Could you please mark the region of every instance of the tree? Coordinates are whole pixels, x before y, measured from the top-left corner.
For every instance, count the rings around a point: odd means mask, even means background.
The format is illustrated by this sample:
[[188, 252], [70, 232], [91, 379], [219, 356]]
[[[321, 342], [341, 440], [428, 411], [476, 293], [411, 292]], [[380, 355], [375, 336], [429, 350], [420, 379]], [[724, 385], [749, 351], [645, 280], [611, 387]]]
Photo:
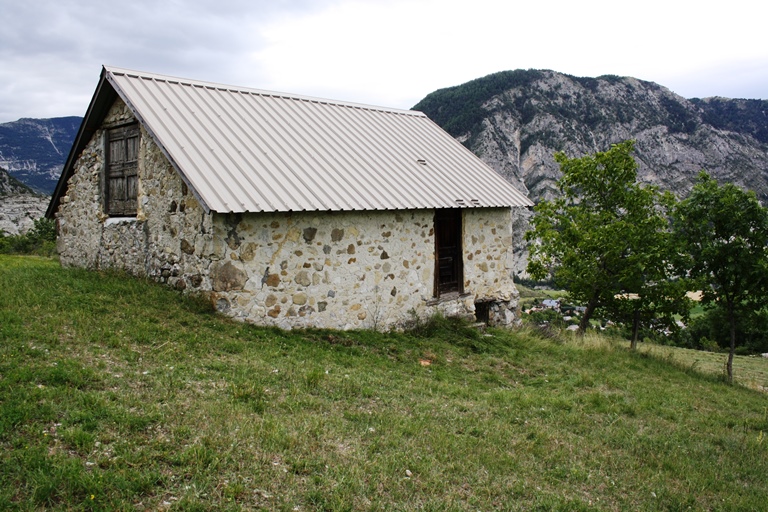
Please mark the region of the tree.
[[671, 282], [673, 253], [666, 212], [673, 203], [672, 195], [662, 195], [655, 188], [637, 183], [637, 165], [631, 154], [634, 147], [633, 140], [614, 145], [607, 151], [572, 159], [559, 152], [554, 157], [560, 165], [562, 176], [558, 183], [561, 194], [556, 200], [539, 202], [532, 220], [533, 229], [525, 235], [532, 244], [527, 271], [537, 280], [551, 275], [556, 285], [568, 290], [573, 300], [587, 305], [578, 327], [581, 334], [586, 330], [595, 311], [600, 308], [619, 316], [633, 325], [632, 349], [636, 344], [640, 325], [661, 314], [661, 319], [673, 324], [672, 313], [686, 311], [682, 288]]
[[702, 301], [705, 306], [721, 309], [727, 319], [730, 335], [730, 348], [727, 363], [727, 378], [731, 383], [733, 379], [733, 358], [737, 341], [737, 325], [762, 308], [762, 302], [768, 289], [768, 209], [762, 207], [752, 191], [745, 191], [730, 183], [720, 186], [707, 173], [701, 172], [689, 196], [676, 207], [673, 217], [673, 228], [680, 241], [686, 258], [680, 270], [686, 270], [690, 278], [701, 286], [703, 292]]
[[605, 307], [607, 315], [615, 321], [631, 326], [631, 349], [636, 349], [640, 330], [643, 326], [661, 331], [677, 331], [677, 317], [688, 319], [691, 304], [686, 295], [688, 284], [686, 280], [678, 278], [675, 274], [677, 255], [674, 251], [675, 245], [669, 230], [664, 228], [655, 233], [648, 233], [645, 251], [628, 256], [628, 264], [634, 267], [625, 272], [626, 277], [620, 284], [623, 291], [615, 296]]

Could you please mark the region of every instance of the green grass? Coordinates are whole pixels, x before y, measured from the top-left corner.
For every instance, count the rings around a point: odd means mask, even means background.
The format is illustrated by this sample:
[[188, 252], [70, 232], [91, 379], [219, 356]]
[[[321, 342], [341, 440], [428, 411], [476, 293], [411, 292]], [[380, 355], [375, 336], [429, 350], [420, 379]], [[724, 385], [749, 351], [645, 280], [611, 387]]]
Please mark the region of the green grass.
[[[742, 385], [729, 386], [722, 381], [719, 368], [692, 362], [676, 350], [628, 352], [625, 342], [598, 338], [541, 339], [532, 331], [476, 331], [460, 323], [438, 319], [412, 333], [382, 334], [366, 331], [282, 331], [250, 326], [215, 315], [204, 301], [185, 298], [166, 288], [123, 276], [64, 269], [47, 259], [1, 256], [0, 265], [0, 509], [7, 510], [473, 510], [761, 510], [768, 504], [768, 395]], [[748, 383], [768, 387], [768, 360], [736, 358], [736, 376], [749, 367]]]

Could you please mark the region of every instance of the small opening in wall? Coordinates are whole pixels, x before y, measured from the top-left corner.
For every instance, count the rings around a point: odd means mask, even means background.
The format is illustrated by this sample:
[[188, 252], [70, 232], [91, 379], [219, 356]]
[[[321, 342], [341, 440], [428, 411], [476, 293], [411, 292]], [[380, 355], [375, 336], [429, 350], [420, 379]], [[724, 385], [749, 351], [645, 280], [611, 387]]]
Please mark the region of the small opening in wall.
[[491, 302], [475, 302], [475, 317], [477, 322], [488, 323], [490, 318], [490, 310]]

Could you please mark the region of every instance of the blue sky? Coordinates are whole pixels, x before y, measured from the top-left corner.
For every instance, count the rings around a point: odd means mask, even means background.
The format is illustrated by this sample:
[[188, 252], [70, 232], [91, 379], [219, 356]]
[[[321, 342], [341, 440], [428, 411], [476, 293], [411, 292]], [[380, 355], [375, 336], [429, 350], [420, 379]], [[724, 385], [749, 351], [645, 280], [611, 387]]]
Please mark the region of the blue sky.
[[687, 98], [713, 96], [768, 99], [768, 53], [764, 25], [768, 15], [768, 3], [741, 0], [719, 3], [668, 0], [640, 2], [539, 0], [535, 1], [375, 0], [217, 0], [101, 0], [0, 0], [3, 28], [0, 32], [0, 124], [24, 117], [42, 118], [84, 114], [96, 85], [102, 64], [215, 82], [408, 109], [433, 90], [460, 84], [494, 72], [515, 69], [551, 69], [577, 76], [621, 75], [656, 82]]

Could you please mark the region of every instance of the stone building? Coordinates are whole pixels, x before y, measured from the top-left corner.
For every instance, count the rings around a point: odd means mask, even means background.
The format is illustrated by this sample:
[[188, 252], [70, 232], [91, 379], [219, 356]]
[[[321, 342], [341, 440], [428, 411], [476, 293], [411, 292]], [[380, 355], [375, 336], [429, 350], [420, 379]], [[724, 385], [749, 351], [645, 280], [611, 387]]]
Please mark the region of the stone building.
[[217, 310], [244, 321], [287, 328], [309, 327], [394, 329], [413, 318], [437, 313], [467, 316], [499, 325], [514, 323], [518, 297], [511, 274], [511, 209], [530, 206], [527, 198], [421, 113], [256, 90], [105, 67], [46, 214], [57, 221], [61, 264], [96, 269], [121, 269], [138, 276], [146, 276], [184, 291], [208, 294]]

